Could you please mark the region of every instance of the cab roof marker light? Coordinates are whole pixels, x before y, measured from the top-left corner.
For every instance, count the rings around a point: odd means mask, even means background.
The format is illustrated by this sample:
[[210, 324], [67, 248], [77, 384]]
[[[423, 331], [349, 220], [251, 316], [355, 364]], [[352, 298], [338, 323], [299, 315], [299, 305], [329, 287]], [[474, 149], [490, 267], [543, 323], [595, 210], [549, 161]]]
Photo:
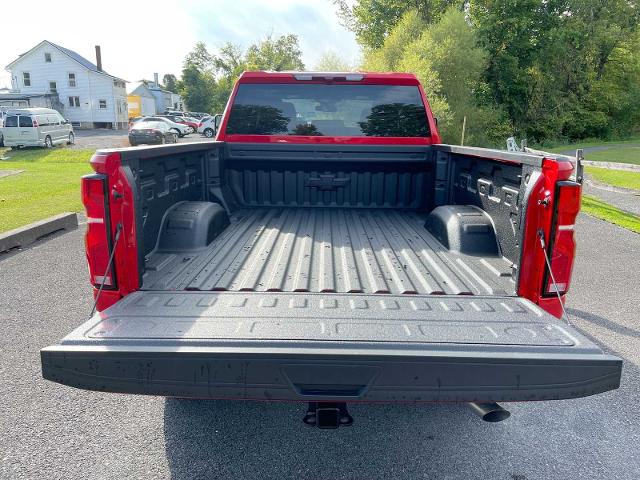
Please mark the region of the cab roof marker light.
[[295, 79], [301, 81], [310, 81], [316, 78], [323, 78], [328, 81], [337, 77], [344, 77], [348, 81], [362, 81], [364, 78], [364, 74], [358, 73], [350, 73], [328, 72], [308, 72], [304, 73], [297, 73], [293, 75]]

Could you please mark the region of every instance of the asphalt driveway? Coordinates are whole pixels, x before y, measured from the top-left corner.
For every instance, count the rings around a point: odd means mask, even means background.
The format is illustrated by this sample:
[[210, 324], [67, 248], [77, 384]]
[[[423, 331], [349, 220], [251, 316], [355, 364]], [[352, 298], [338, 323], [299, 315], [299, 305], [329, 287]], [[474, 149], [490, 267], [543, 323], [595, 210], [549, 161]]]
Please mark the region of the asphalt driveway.
[[[71, 148], [82, 149], [120, 148], [130, 146], [128, 139], [128, 130], [115, 130], [97, 129], [95, 130], [75, 130], [75, 145]], [[178, 139], [178, 143], [198, 142], [211, 141], [197, 133], [193, 133]]]
[[502, 424], [484, 424], [464, 406], [444, 405], [410, 406], [382, 406], [360, 405], [350, 408], [356, 424], [336, 431], [322, 431], [306, 427], [301, 421], [305, 406], [297, 404], [240, 403], [216, 401], [190, 401], [85, 392], [44, 381], [40, 378], [39, 349], [58, 340], [85, 319], [91, 306], [80, 230], [52, 238], [22, 252], [0, 256], [0, 479], [39, 478], [159, 478], [192, 479], [204, 478], [419, 479], [633, 479], [640, 478], [640, 414], [640, 325], [638, 321], [640, 235], [583, 215], [578, 221], [579, 253], [569, 305], [576, 327], [599, 342], [604, 349], [625, 359], [622, 387], [616, 391], [584, 399], [554, 402], [506, 404], [513, 416]]

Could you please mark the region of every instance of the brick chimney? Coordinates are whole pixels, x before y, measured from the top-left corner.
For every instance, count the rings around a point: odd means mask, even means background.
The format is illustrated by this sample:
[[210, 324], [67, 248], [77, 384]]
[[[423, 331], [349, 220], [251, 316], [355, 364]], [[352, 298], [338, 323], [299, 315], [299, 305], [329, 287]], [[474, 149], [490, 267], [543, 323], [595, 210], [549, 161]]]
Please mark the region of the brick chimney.
[[99, 71], [103, 71], [102, 68], [101, 49], [102, 48], [98, 45], [95, 46], [96, 58], [96, 62], [97, 70]]

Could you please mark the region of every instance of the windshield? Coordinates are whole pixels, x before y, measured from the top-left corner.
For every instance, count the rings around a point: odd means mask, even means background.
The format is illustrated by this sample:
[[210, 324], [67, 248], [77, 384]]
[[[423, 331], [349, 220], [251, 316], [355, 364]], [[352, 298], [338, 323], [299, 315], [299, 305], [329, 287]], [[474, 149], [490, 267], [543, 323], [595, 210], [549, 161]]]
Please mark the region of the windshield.
[[282, 84], [244, 84], [239, 86], [230, 114], [226, 130], [226, 134], [263, 135], [347, 136], [401, 137], [425, 137], [430, 135], [424, 104], [417, 86], [369, 85]]

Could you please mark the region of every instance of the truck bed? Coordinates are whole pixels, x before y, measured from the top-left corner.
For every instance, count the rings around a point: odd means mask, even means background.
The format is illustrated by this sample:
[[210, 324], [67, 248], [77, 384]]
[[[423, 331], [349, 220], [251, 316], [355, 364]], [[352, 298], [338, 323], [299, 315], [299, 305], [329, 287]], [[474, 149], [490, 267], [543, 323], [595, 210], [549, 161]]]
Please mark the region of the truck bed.
[[143, 284], [145, 290], [248, 291], [364, 293], [450, 295], [513, 295], [515, 287], [511, 263], [501, 257], [481, 257], [455, 253], [448, 250], [424, 228], [425, 215], [417, 212], [386, 209], [279, 208], [258, 208], [237, 211], [231, 216], [230, 224], [217, 239], [206, 248], [197, 251], [155, 250], [148, 256]]

